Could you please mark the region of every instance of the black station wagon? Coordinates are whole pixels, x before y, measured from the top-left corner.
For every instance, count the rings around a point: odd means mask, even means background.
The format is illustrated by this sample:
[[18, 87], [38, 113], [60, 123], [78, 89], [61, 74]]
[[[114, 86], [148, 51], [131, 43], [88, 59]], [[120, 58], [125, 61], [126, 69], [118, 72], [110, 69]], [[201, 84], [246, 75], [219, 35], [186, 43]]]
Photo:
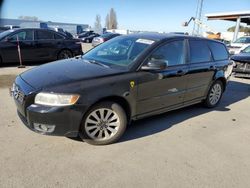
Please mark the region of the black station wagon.
[[79, 135], [85, 141], [91, 144], [102, 145], [116, 142], [123, 134], [127, 125], [132, 121], [202, 102], [208, 107], [214, 107], [218, 104], [227, 85], [227, 80], [231, 73], [228, 51], [223, 43], [203, 38], [182, 35], [156, 34], [134, 34], [115, 38], [96, 47], [80, 57], [57, 61], [39, 66], [23, 73], [17, 77], [13, 85], [12, 92], [19, 117], [28, 128], [39, 133], [49, 135], [63, 135], [69, 137], [75, 137]]

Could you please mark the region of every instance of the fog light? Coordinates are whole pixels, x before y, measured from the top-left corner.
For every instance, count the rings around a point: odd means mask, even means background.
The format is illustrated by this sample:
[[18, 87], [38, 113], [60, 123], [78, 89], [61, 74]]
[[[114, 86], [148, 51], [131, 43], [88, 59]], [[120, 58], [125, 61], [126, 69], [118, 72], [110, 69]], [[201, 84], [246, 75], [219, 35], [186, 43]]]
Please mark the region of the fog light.
[[35, 129], [41, 132], [46, 133], [52, 133], [55, 129], [55, 125], [42, 124], [38, 123], [33, 123]]

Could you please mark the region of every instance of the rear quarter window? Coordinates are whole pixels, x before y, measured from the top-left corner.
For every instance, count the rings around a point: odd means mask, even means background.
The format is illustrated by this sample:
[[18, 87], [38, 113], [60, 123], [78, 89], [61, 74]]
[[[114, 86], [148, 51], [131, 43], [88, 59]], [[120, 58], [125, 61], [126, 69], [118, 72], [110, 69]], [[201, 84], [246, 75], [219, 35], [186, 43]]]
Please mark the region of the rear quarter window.
[[211, 53], [209, 48], [205, 40], [191, 40], [189, 41], [190, 53], [190, 62], [192, 63], [196, 63], [207, 62], [211, 61]]
[[216, 42], [210, 41], [208, 43], [209, 47], [211, 50], [215, 61], [225, 60], [229, 58], [228, 55], [228, 53], [226, 47], [222, 44]]

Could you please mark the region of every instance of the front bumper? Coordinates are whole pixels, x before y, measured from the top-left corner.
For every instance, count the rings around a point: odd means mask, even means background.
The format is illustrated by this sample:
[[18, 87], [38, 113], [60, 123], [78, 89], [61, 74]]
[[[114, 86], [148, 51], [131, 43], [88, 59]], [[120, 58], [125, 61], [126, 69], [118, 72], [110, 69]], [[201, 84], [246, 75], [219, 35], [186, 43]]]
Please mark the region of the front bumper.
[[[38, 133], [48, 135], [65, 136], [70, 137], [74, 137], [78, 136], [78, 134], [83, 116], [87, 109], [84, 105], [79, 105], [79, 104], [71, 106], [58, 107], [39, 105], [34, 104], [34, 100], [36, 91], [25, 82], [20, 78], [22, 77], [17, 77], [15, 82], [17, 87], [19, 88], [19, 92], [23, 93], [22, 96], [24, 100], [19, 100], [19, 98], [14, 95], [14, 100], [17, 107], [17, 112], [20, 118], [25, 125], [31, 130]], [[48, 126], [49, 127], [54, 127], [52, 131], [43, 130], [38, 128], [38, 124], [44, 127]]]
[[236, 62], [236, 65], [233, 70], [234, 74], [234, 76], [239, 77], [245, 77], [250, 78], [250, 63], [244, 63]]
[[[76, 137], [78, 134], [81, 123], [81, 122], [83, 115], [82, 108], [77, 106], [73, 107], [52, 107], [42, 106], [31, 104], [26, 110], [26, 116], [25, 116], [18, 111], [18, 114], [23, 123], [31, 130], [38, 133], [46, 135], [66, 136], [69, 137]], [[46, 130], [42, 130], [37, 128], [36, 125], [43, 125], [54, 126], [54, 128], [53, 132], [47, 132]]]

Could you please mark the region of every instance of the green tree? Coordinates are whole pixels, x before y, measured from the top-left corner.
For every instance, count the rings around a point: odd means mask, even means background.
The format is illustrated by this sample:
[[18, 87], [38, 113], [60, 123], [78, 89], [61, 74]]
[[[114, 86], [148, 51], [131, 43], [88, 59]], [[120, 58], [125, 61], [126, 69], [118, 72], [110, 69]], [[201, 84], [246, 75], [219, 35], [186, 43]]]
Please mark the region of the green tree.
[[[241, 25], [240, 26], [239, 31], [242, 32], [246, 33], [250, 33], [250, 27], [245, 27]], [[235, 26], [233, 26], [229, 28], [226, 30], [229, 32], [234, 32], [235, 30]]]

